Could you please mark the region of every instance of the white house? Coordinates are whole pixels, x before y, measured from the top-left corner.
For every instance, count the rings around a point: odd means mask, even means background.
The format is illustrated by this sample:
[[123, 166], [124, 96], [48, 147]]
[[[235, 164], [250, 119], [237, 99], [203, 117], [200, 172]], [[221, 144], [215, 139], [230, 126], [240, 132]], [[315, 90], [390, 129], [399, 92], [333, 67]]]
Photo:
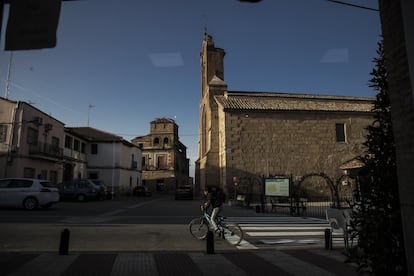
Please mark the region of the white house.
[[134, 186], [141, 185], [141, 167], [142, 153], [139, 147], [125, 140], [121, 137], [113, 134], [89, 127], [75, 127], [71, 128], [66, 128], [67, 133], [81, 137], [87, 142], [85, 150], [87, 159], [86, 172], [86, 178], [102, 179], [106, 185], [111, 186], [119, 193], [130, 193]]
[[88, 142], [86, 139], [79, 135], [70, 131], [69, 129], [65, 128], [64, 144], [63, 151], [64, 160], [63, 169], [63, 181], [67, 181], [76, 178], [87, 178], [87, 154], [86, 150]]

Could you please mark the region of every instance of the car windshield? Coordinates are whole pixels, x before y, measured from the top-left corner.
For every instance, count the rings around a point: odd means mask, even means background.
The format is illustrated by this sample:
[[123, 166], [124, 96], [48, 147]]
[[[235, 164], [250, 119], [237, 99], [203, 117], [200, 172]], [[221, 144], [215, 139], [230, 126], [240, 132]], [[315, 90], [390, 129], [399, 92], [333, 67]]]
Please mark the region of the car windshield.
[[49, 181], [40, 181], [40, 183], [43, 187], [52, 188], [57, 186]]
[[104, 182], [100, 180], [96, 180], [94, 179], [90, 181], [94, 182], [92, 183], [96, 185], [103, 186], [104, 184]]

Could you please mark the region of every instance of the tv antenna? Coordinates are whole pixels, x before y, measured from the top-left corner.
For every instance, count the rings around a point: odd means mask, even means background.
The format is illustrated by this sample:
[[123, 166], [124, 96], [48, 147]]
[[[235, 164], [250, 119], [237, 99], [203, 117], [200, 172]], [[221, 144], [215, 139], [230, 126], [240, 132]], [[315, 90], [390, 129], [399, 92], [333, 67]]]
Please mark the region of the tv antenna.
[[95, 105], [89, 104], [88, 107], [88, 115], [87, 126], [89, 127], [90, 118], [90, 114], [91, 108], [95, 107]]

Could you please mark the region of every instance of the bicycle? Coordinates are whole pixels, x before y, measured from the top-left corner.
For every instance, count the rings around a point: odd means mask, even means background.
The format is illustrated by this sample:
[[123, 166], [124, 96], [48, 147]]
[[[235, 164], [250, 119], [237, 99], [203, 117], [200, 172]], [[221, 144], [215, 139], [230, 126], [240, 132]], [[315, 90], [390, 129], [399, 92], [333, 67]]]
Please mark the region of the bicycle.
[[[230, 244], [235, 245], [239, 245], [243, 238], [243, 232], [240, 226], [236, 223], [224, 223], [224, 217], [219, 216], [217, 219], [218, 230], [215, 232], [218, 233], [220, 237], [227, 240]], [[212, 228], [211, 219], [210, 215], [205, 211], [202, 216], [198, 218], [193, 219], [189, 224], [189, 229], [192, 236], [197, 239], [202, 240], [206, 238], [208, 231]]]

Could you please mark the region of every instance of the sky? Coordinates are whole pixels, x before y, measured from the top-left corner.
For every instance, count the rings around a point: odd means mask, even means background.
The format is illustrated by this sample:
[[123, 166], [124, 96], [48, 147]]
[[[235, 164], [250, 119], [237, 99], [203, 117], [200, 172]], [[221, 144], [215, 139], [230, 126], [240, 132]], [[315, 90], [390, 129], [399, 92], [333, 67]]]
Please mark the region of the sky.
[[[280, 92], [372, 97], [376, 94], [368, 85], [381, 32], [379, 12], [342, 5], [324, 0], [264, 0], [255, 4], [229, 0], [79, 0], [62, 2], [57, 33], [57, 44], [55, 48], [36, 50], [14, 51], [9, 76], [8, 69], [11, 52], [4, 50], [4, 35], [7, 22], [8, 4], [5, 8], [0, 53], [0, 96], [4, 97], [8, 75], [11, 82], [8, 99], [32, 103], [37, 108], [63, 122], [68, 127], [88, 126], [119, 135], [129, 141], [135, 137], [149, 134], [150, 122], [158, 118], [166, 117], [174, 119], [178, 125], [180, 141], [187, 147], [187, 155], [190, 160], [190, 175], [194, 176], [194, 163], [198, 157], [198, 129], [201, 92], [200, 50], [204, 32], [212, 35], [216, 46], [226, 50], [224, 65], [224, 79], [230, 91]], [[377, 0], [347, 0], [347, 2], [378, 9]]]

